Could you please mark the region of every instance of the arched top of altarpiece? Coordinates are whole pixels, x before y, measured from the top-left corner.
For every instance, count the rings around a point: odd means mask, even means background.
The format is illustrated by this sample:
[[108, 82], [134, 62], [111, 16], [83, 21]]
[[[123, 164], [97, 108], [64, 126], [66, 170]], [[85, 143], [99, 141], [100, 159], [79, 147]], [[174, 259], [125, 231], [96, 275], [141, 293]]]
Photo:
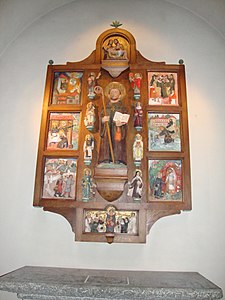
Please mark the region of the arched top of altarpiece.
[[158, 62], [152, 61], [142, 55], [136, 48], [136, 41], [133, 35], [128, 31], [124, 29], [118, 28], [113, 28], [105, 31], [97, 38], [96, 45], [96, 49], [86, 58], [78, 62], [67, 62], [67, 65], [72, 68], [73, 67], [77, 67], [86, 68], [86, 66], [90, 67], [90, 64], [95, 65], [97, 69], [99, 66], [109, 72], [110, 75], [114, 78], [118, 77], [123, 71], [129, 68], [140, 68], [140, 66], [144, 64], [150, 66], [164, 66], [166, 62], [162, 61]]

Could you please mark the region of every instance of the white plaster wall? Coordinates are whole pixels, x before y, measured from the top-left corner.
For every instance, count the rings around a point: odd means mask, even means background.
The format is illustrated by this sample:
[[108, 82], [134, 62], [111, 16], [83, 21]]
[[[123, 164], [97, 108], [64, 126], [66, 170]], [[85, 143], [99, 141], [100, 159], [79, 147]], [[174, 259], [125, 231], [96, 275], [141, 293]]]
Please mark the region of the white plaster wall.
[[[225, 86], [224, 82], [225, 64], [225, 43], [223, 32], [219, 26], [223, 23], [224, 1], [213, 1], [215, 11], [211, 12], [212, 0], [205, 0], [202, 18], [199, 14], [203, 1], [197, 0], [197, 13], [181, 6], [183, 1], [143, 0], [92, 0], [63, 1], [53, 0], [44, 1], [24, 0], [1, 0], [0, 5], [0, 83], [1, 135], [0, 152], [1, 156], [0, 181], [1, 187], [0, 200], [1, 204], [0, 215], [0, 275], [25, 265], [112, 269], [190, 271], [197, 271], [225, 290], [225, 160], [225, 124], [224, 120], [225, 102]], [[164, 60], [168, 63], [177, 63], [180, 58], [185, 60], [188, 94], [189, 122], [191, 152], [193, 210], [180, 215], [163, 218], [154, 225], [145, 245], [128, 244], [75, 243], [70, 226], [64, 218], [32, 207], [33, 192], [41, 113], [46, 69], [49, 59], [53, 59], [56, 64], [63, 64], [67, 61], [78, 61], [86, 58], [95, 47], [96, 39], [109, 25], [113, 20], [119, 20], [124, 24], [123, 28], [131, 32], [136, 39], [137, 47], [144, 56], [154, 61]], [[16, 295], [0, 292], [0, 300], [16, 300]], [[208, 12], [206, 3], [210, 3]], [[47, 4], [47, 8], [43, 9], [43, 4]]]

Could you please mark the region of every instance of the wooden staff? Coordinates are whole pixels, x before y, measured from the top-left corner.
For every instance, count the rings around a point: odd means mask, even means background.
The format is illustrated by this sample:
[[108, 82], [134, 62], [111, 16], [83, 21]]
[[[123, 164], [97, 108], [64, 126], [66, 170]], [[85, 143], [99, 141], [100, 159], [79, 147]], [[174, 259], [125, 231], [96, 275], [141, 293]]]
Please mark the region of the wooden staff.
[[[112, 160], [113, 164], [115, 162], [113, 149], [112, 144], [111, 136], [110, 131], [109, 124], [107, 120], [106, 125], [107, 133], [109, 142], [110, 150]], [[95, 86], [94, 90], [96, 94], [100, 94], [102, 95], [102, 99], [104, 115], [107, 116], [106, 106], [105, 104], [104, 95], [102, 87], [98, 86]]]

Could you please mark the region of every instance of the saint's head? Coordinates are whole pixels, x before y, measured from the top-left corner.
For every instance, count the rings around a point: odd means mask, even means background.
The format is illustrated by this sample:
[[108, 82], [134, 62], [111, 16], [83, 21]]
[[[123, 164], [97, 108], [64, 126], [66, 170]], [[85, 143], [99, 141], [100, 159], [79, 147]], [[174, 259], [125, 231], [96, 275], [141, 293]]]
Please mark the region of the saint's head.
[[109, 101], [112, 103], [116, 103], [122, 100], [124, 97], [126, 93], [125, 87], [120, 83], [118, 82], [112, 82], [106, 86], [105, 91], [105, 96], [108, 97]]

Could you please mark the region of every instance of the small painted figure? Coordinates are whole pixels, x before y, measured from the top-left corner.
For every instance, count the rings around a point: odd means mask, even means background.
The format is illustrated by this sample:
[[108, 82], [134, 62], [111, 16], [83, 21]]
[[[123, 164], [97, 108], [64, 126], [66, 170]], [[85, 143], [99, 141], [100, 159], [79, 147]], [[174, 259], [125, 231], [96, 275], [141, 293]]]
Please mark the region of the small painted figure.
[[94, 148], [94, 138], [91, 134], [87, 134], [85, 138], [84, 145], [83, 144], [84, 160], [84, 164], [86, 165], [90, 165], [92, 160], [92, 152]]
[[170, 91], [169, 99], [169, 103], [173, 105], [174, 104], [176, 103], [177, 96], [175, 90], [175, 79], [173, 74], [170, 74], [168, 78], [169, 78], [169, 93]]
[[176, 133], [175, 130], [176, 130], [174, 125], [174, 121], [170, 118], [167, 125], [166, 126], [166, 127], [161, 126], [160, 129], [161, 130], [159, 134], [160, 136], [164, 136], [164, 143], [167, 144], [174, 142], [174, 139], [172, 135]]
[[91, 72], [88, 76], [87, 82], [88, 94], [88, 98], [92, 100], [95, 98], [94, 87], [95, 89], [96, 81], [96, 76], [94, 72]]
[[174, 170], [171, 168], [169, 168], [167, 172], [166, 183], [166, 192], [170, 194], [171, 195], [175, 194], [176, 188], [176, 176]]
[[164, 144], [166, 144], [173, 143], [174, 141], [173, 134], [175, 134], [175, 128], [173, 122], [173, 121], [174, 120], [170, 119], [166, 127], [162, 126], [160, 126], [160, 131], [159, 136], [164, 136]]
[[143, 157], [143, 145], [142, 136], [140, 134], [136, 134], [135, 139], [133, 146], [133, 155], [134, 163], [136, 166], [140, 166], [141, 165], [141, 161]]
[[137, 73], [133, 74], [134, 73], [129, 73], [129, 80], [131, 84], [131, 86], [134, 91], [134, 98], [135, 100], [139, 100], [140, 99], [141, 87], [142, 75], [141, 73]]
[[137, 234], [137, 220], [136, 215], [135, 213], [131, 213], [131, 215], [129, 221], [127, 232], [129, 234], [135, 234], [133, 235]]
[[63, 178], [59, 178], [61, 179], [58, 179], [54, 188], [54, 197], [62, 197], [63, 189]]
[[113, 39], [109, 39], [107, 44], [104, 48], [103, 46], [104, 54], [104, 60], [110, 59], [110, 53], [112, 49], [113, 51]]
[[121, 228], [121, 233], [127, 233], [128, 229], [129, 220], [128, 217], [122, 217], [120, 224]]
[[93, 72], [92, 72], [88, 75], [87, 84], [88, 94], [88, 98], [92, 100], [96, 98], [95, 97], [96, 95], [94, 90], [96, 85], [97, 80], [100, 78], [101, 74], [101, 73], [100, 71], [96, 77], [96, 74]]
[[91, 170], [89, 168], [85, 168], [84, 171], [84, 175], [82, 181], [82, 193], [83, 197], [82, 198], [83, 202], [88, 202], [90, 200], [94, 193], [93, 192], [93, 184], [91, 174]]
[[59, 94], [63, 94], [66, 93], [68, 86], [68, 82], [69, 78], [64, 74], [60, 74], [59, 79], [58, 77], [58, 81], [57, 90]]
[[134, 126], [135, 128], [138, 132], [141, 131], [143, 124], [143, 112], [141, 104], [142, 103], [138, 101], [135, 106], [134, 111]]
[[98, 225], [98, 232], [104, 232], [105, 231], [105, 227], [104, 222], [105, 224], [103, 217], [101, 216], [99, 216]]
[[65, 197], [71, 198], [71, 190], [74, 183], [73, 176], [74, 175], [70, 174], [65, 181], [65, 190], [63, 194], [64, 198]]
[[93, 131], [95, 122], [96, 121], [95, 112], [95, 107], [93, 103], [91, 102], [90, 101], [87, 105], [85, 118], [84, 119], [84, 123], [86, 127], [89, 131]]
[[117, 58], [122, 59], [127, 59], [127, 53], [122, 43], [120, 43], [118, 39], [114, 39], [114, 46], [115, 44], [114, 48], [115, 52]]
[[121, 223], [122, 217], [120, 216], [118, 216], [116, 223], [116, 225], [114, 229], [114, 232], [117, 233], [121, 233]]
[[154, 192], [154, 197], [158, 199], [163, 197], [164, 193], [163, 192], [164, 181], [162, 179], [162, 173], [160, 172], [158, 172], [157, 176], [154, 183], [154, 187], [153, 187], [154, 189], [153, 194]]
[[106, 232], [109, 233], [113, 233], [114, 231], [114, 229], [116, 225], [116, 219], [115, 210], [112, 208], [110, 208], [106, 215]]
[[95, 216], [92, 223], [91, 224], [91, 232], [93, 232], [97, 233], [98, 231], [98, 223], [99, 221], [97, 216]]
[[134, 201], [139, 201], [141, 200], [143, 187], [142, 172], [140, 170], [136, 170], [135, 173], [135, 174], [131, 182], [128, 182], [129, 186], [127, 195], [133, 198]]
[[91, 232], [91, 226], [93, 219], [92, 221], [92, 217], [90, 213], [88, 212], [85, 218], [85, 232]]
[[149, 96], [151, 100], [152, 98], [155, 103], [155, 101], [159, 102], [160, 92], [161, 92], [160, 88], [157, 87], [157, 75], [155, 74], [153, 74], [151, 79], [150, 82], [150, 86], [149, 90], [150, 92]]

